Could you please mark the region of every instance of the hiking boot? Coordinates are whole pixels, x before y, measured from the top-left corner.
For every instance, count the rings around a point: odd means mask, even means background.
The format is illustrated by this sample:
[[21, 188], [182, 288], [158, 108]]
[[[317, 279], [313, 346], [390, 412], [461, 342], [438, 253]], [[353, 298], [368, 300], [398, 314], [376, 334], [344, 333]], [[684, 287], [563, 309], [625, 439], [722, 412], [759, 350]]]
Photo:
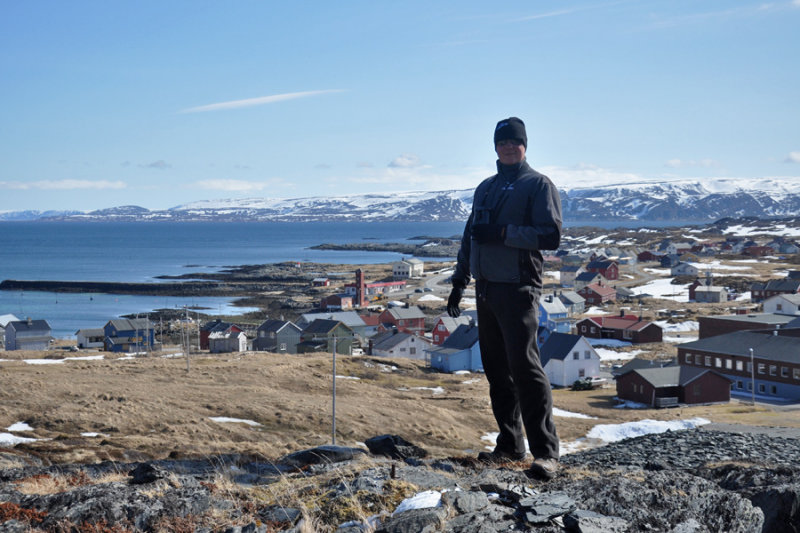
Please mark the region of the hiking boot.
[[496, 449], [491, 452], [479, 452], [477, 458], [479, 462], [493, 465], [497, 465], [524, 460], [526, 456], [525, 452], [518, 453], [516, 452], [506, 452]]
[[557, 473], [560, 467], [558, 459], [552, 458], [535, 458], [526, 472], [527, 476], [547, 481], [551, 480]]

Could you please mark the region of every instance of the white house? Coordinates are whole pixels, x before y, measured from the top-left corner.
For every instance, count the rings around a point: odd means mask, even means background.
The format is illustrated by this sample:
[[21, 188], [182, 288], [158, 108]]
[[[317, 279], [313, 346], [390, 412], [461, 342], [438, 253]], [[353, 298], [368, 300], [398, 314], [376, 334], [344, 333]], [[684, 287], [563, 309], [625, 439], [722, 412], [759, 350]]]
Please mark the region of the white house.
[[785, 315], [800, 315], [800, 294], [797, 293], [793, 294], [779, 294], [768, 298], [763, 301], [763, 309], [765, 313], [769, 313]]
[[402, 279], [417, 278], [422, 276], [424, 271], [424, 262], [416, 258], [408, 258], [392, 263], [392, 271], [393, 279]]
[[75, 334], [77, 338], [77, 346], [80, 348], [97, 348], [104, 349], [105, 332], [103, 328], [88, 328], [79, 330]]
[[541, 347], [540, 352], [540, 358], [545, 372], [552, 386], [566, 387], [571, 386], [575, 381], [585, 377], [597, 376], [600, 371], [600, 357], [584, 336], [562, 333], [552, 333]]
[[209, 336], [209, 349], [211, 353], [242, 352], [247, 352], [247, 337], [244, 332], [231, 330], [227, 332], [212, 332]]
[[16, 350], [47, 350], [51, 339], [51, 329], [46, 320], [33, 320], [29, 318], [27, 320], [21, 321], [12, 321], [7, 324], [5, 330], [5, 349], [9, 351]]
[[14, 321], [19, 321], [19, 318], [12, 314], [7, 314], [3, 315], [0, 315], [0, 346], [5, 347], [5, 329], [8, 323]]
[[683, 275], [692, 276], [697, 276], [699, 271], [697, 267], [696, 267], [690, 263], [685, 262], [681, 262], [671, 267], [671, 276], [679, 276]]
[[379, 334], [372, 338], [369, 343], [371, 355], [390, 357], [402, 357], [412, 359], [425, 360], [425, 351], [430, 348], [431, 344], [427, 339], [414, 335], [393, 329]]

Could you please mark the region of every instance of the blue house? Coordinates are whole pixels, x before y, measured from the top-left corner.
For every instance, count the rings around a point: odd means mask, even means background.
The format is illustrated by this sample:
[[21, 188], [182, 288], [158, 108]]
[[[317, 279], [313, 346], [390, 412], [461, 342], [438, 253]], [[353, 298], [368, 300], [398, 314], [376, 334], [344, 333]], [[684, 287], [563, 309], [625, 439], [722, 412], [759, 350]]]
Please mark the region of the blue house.
[[451, 373], [459, 371], [483, 372], [478, 339], [478, 326], [462, 324], [447, 338], [441, 346], [426, 350], [431, 367], [441, 371]]
[[47, 350], [51, 339], [51, 328], [46, 320], [33, 320], [29, 318], [27, 320], [21, 321], [12, 321], [8, 322], [5, 328], [5, 350]]
[[103, 327], [104, 337], [104, 350], [114, 352], [136, 352], [143, 350], [152, 349], [154, 342], [154, 329], [148, 318], [132, 319], [128, 319], [122, 318], [111, 320]]
[[573, 322], [569, 315], [568, 309], [560, 299], [551, 294], [543, 297], [539, 303], [539, 310], [540, 316], [539, 325], [551, 332], [570, 333]]

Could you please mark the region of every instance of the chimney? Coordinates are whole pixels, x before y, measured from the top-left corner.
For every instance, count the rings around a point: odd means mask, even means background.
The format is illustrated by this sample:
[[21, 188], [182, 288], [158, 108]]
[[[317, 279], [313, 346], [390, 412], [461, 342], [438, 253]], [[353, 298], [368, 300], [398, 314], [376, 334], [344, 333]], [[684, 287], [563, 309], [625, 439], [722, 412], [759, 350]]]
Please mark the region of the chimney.
[[29, 327], [32, 326], [32, 321], [31, 317], [27, 317], [27, 324]]
[[625, 314], [623, 309], [620, 309], [620, 318], [623, 318]]

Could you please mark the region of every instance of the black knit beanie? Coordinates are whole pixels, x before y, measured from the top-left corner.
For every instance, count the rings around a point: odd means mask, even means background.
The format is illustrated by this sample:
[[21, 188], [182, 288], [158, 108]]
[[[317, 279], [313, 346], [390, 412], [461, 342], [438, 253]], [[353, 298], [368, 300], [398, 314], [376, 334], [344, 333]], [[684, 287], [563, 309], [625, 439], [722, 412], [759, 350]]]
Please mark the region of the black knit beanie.
[[527, 137], [524, 122], [520, 119], [516, 117], [512, 117], [499, 121], [496, 126], [494, 134], [494, 142], [495, 147], [499, 141], [509, 139], [517, 139], [521, 140], [523, 145], [527, 148]]

